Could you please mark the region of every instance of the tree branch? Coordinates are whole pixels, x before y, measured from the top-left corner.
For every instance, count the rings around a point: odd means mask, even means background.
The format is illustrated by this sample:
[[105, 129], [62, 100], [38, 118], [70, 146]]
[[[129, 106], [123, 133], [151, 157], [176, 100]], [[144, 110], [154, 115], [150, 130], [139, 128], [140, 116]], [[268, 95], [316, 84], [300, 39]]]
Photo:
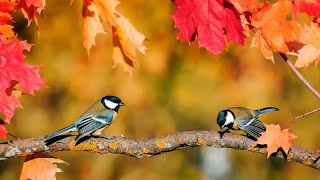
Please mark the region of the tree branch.
[[280, 55], [287, 64], [289, 67], [295, 74], [304, 84], [319, 100], [320, 98], [320, 93], [310, 85], [310, 84], [303, 76], [294, 66], [288, 59], [288, 58], [285, 54], [281, 53], [279, 53]]
[[293, 119], [286, 127], [288, 127], [292, 124], [294, 123], [300, 119], [304, 117], [312, 114], [316, 112], [320, 111], [320, 108], [316, 108], [318, 109], [315, 109], [311, 111], [298, 116]]
[[[44, 137], [33, 138], [21, 140], [15, 140], [10, 143], [4, 143], [0, 144], [0, 160], [4, 160], [9, 158], [20, 157], [40, 152], [78, 151], [86, 151], [104, 154], [122, 154], [137, 158], [145, 158], [180, 149], [201, 146], [211, 146], [219, 148], [230, 148], [238, 150], [244, 150], [266, 154], [266, 149], [255, 147], [255, 141], [247, 138], [245, 136], [228, 133], [224, 134], [221, 140], [220, 135], [217, 131], [186, 131], [160, 137], [157, 137], [145, 140], [134, 140], [122, 137], [117, 137], [111, 140], [100, 138], [92, 138], [83, 142], [76, 146], [74, 140], [75, 136], [66, 136], [54, 143], [48, 146], [45, 145], [44, 141]], [[297, 162], [318, 170], [320, 170], [320, 154], [311, 151], [302, 147], [292, 147], [287, 156], [280, 151], [274, 155], [275, 157], [284, 158], [289, 161]]]

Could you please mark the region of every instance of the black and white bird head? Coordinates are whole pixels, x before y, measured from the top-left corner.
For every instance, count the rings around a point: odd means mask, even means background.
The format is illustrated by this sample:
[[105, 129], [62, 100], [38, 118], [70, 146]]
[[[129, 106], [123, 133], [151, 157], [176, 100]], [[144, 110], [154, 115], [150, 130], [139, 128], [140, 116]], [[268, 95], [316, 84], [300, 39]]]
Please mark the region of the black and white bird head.
[[217, 123], [220, 127], [222, 129], [225, 127], [227, 127], [231, 129], [234, 123], [235, 119], [235, 117], [232, 111], [228, 110], [221, 110], [218, 114], [217, 119]]
[[104, 96], [101, 100], [101, 102], [104, 106], [105, 108], [116, 111], [117, 112], [119, 110], [120, 106], [124, 106], [125, 105], [121, 100], [121, 99], [115, 96]]

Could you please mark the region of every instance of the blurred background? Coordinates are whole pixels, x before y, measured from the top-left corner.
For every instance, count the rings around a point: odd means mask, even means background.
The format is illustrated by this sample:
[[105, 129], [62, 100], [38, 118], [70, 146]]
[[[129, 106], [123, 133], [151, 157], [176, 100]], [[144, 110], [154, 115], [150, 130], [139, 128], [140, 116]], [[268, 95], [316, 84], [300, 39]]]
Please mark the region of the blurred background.
[[[105, 131], [106, 135], [122, 135], [135, 139], [146, 139], [179, 131], [200, 130], [218, 130], [216, 123], [216, 116], [219, 110], [233, 106], [243, 106], [254, 109], [270, 106], [278, 107], [281, 111], [263, 116], [261, 120], [268, 124], [280, 124], [283, 128], [296, 116], [319, 107], [320, 103], [294, 75], [280, 57], [276, 56], [275, 64], [261, 57], [257, 49], [240, 47], [231, 43], [221, 55], [215, 57], [204, 49], [198, 49], [198, 44], [176, 41], [177, 31], [170, 16], [175, 8], [169, 0], [158, 3], [144, 0], [124, 1], [118, 6], [118, 10], [131, 20], [134, 26], [150, 40], [144, 43], [148, 48], [145, 56], [140, 55], [140, 63], [136, 63], [132, 80], [120, 65], [112, 69], [112, 40], [109, 26], [107, 35], [98, 35], [96, 41], [97, 46], [92, 49], [89, 58], [82, 44], [82, 18], [81, 13], [82, 1], [75, 1], [71, 7], [68, 0], [47, 1], [47, 5], [40, 20], [40, 36], [37, 35], [34, 23], [26, 29], [27, 22], [20, 13], [14, 17], [17, 22], [15, 30], [19, 33], [20, 39], [26, 39], [30, 43], [35, 44], [26, 60], [28, 64], [43, 65], [40, 72], [49, 87], [36, 92], [36, 96], [23, 96], [21, 99], [24, 109], [17, 109], [11, 125], [7, 126], [9, 132], [21, 138], [28, 138], [47, 135], [72, 123], [90, 106], [104, 95], [112, 94], [120, 97], [128, 105], [120, 110], [117, 120]], [[62, 164], [58, 165], [64, 172], [57, 174], [57, 179], [122, 179], [258, 179], [315, 179], [320, 178], [319, 172], [299, 164], [273, 158], [266, 159], [266, 155], [228, 149], [220, 149], [208, 147], [181, 150], [146, 159], [136, 159], [121, 155], [102, 155], [85, 152], [63, 152], [50, 154], [66, 161], [69, 165]], [[302, 119], [290, 126], [290, 131], [299, 137], [293, 141], [294, 145], [306, 147], [315, 151], [319, 146], [320, 133], [319, 126], [320, 112]], [[0, 179], [18, 179], [24, 158], [17, 158], [0, 162]], [[308, 68], [300, 70], [303, 74], [316, 89], [320, 91], [320, 69], [312, 65]]]

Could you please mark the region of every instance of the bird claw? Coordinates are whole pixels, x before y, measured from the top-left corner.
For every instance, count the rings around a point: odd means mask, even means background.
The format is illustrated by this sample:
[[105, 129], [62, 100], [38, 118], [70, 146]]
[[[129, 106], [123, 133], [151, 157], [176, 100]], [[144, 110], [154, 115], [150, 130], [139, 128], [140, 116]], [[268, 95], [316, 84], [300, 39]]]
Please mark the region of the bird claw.
[[220, 139], [222, 139], [224, 134], [230, 132], [228, 129], [227, 130], [223, 130], [219, 131], [218, 132], [220, 136]]

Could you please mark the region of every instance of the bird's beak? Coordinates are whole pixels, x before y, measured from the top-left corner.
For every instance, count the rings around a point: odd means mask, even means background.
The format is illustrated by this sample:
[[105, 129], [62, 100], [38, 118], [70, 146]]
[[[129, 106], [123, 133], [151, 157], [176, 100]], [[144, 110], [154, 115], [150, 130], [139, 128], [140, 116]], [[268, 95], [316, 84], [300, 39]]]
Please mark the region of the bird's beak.
[[122, 102], [118, 105], [122, 106], [125, 106], [125, 103]]

